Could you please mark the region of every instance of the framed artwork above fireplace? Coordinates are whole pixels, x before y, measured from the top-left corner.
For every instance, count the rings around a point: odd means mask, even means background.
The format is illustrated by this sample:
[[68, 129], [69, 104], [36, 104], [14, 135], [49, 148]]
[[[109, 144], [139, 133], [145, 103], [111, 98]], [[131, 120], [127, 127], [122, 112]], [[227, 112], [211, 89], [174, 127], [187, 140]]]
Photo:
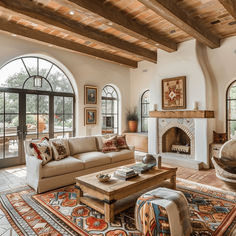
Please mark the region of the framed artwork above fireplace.
[[177, 77], [165, 79], [162, 80], [162, 108], [163, 110], [180, 109], [185, 109], [186, 107], [186, 77], [184, 76], [180, 76], [182, 77]]

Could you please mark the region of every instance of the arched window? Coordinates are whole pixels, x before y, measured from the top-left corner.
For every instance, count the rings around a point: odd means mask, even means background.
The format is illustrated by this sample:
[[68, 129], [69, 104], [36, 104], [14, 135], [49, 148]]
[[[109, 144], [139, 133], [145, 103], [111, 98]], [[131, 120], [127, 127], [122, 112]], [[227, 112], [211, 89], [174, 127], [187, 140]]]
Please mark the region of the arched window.
[[119, 99], [118, 94], [116, 90], [113, 86], [109, 85], [107, 85], [103, 88], [102, 93], [102, 134], [111, 133], [117, 134], [119, 129]]
[[148, 132], [148, 124], [149, 110], [150, 96], [150, 92], [151, 91], [147, 90], [142, 94], [141, 99], [141, 132]]
[[227, 104], [226, 105], [227, 108], [226, 113], [226, 124], [228, 137], [229, 139], [236, 134], [236, 81], [235, 81], [228, 87], [226, 97]]
[[74, 119], [75, 97], [73, 88], [66, 74], [55, 64], [43, 58], [31, 56], [26, 56], [15, 59], [9, 62], [0, 68], [0, 164], [5, 166], [23, 163], [23, 140], [40, 139], [45, 136], [49, 138], [73, 136], [75, 132]]

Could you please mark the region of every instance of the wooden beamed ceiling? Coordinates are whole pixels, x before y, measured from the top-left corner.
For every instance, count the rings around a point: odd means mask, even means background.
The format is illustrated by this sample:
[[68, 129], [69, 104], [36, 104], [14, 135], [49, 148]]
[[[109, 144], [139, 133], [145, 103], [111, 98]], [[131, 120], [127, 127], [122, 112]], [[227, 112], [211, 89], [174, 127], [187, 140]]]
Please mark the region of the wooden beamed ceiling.
[[236, 18], [236, 1], [234, 0], [219, 0], [220, 2], [231, 15], [232, 16], [233, 16], [235, 20]]
[[210, 0], [206, 1], [198, 0], [91, 0], [18, 0], [11, 1], [7, 0], [0, 0], [0, 30], [36, 40], [48, 44], [64, 48], [130, 67], [135, 69], [139, 61], [145, 60], [156, 63], [157, 61], [157, 48], [160, 48], [170, 53], [177, 50], [177, 44], [193, 38], [212, 48], [220, 47], [220, 40], [223, 38], [236, 35], [236, 1], [232, 0]]
[[158, 47], [170, 52], [177, 51], [177, 45], [175, 42], [168, 40], [168, 38], [155, 31], [143, 26], [142, 24], [128, 15], [124, 12], [120, 11], [120, 9], [108, 2], [108, 3], [104, 0], [89, 1], [85, 0], [68, 0], [71, 2], [84, 9], [92, 12], [108, 20], [114, 24], [113, 27], [116, 27], [118, 30], [123, 31], [132, 36], [140, 39], [148, 43], [152, 44], [156, 46], [158, 43]]
[[46, 7], [44, 7], [39, 3], [33, 1], [27, 0], [13, 0], [15, 1], [4, 0], [0, 1], [0, 6], [4, 7], [11, 10], [33, 18], [39, 20], [44, 23], [49, 24], [67, 31], [70, 33], [75, 34], [80, 37], [85, 37], [86, 39], [93, 40], [102, 44], [108, 45], [109, 47], [121, 50], [121, 51], [135, 55], [142, 59], [147, 60], [152, 62], [156, 62], [157, 53], [149, 50], [120, 39], [110, 34], [103, 32], [101, 32], [95, 28], [85, 25], [75, 20], [69, 18], [59, 13], [60, 12], [53, 11]]
[[7, 31], [13, 34], [19, 35], [25, 37], [36, 40], [53, 45], [64, 48], [74, 51], [82, 53], [87, 55], [91, 55], [108, 61], [112, 61], [122, 65], [126, 65], [132, 68], [136, 68], [137, 66], [137, 62], [126, 58], [111, 54], [112, 53], [107, 53], [101, 50], [96, 49], [89, 47], [67, 40], [45, 33], [31, 29], [27, 27], [20, 25], [16, 25], [16, 24], [6, 20], [2, 19], [0, 19], [0, 30]]
[[184, 11], [179, 7], [178, 6], [175, 1], [171, 0], [139, 0], [139, 1], [162, 17], [186, 32], [193, 37], [211, 48], [215, 48], [220, 46], [220, 42], [219, 38], [215, 35], [214, 35], [206, 28], [199, 22], [191, 17], [189, 17], [185, 11]]

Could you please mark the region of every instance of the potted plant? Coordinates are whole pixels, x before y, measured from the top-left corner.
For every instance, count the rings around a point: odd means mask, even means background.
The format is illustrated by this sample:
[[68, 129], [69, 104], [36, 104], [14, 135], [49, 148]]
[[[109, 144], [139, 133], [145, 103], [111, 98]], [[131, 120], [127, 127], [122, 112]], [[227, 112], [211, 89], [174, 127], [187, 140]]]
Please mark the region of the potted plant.
[[137, 128], [138, 118], [137, 110], [135, 107], [133, 111], [128, 111], [127, 115], [128, 127], [129, 132], [137, 132]]

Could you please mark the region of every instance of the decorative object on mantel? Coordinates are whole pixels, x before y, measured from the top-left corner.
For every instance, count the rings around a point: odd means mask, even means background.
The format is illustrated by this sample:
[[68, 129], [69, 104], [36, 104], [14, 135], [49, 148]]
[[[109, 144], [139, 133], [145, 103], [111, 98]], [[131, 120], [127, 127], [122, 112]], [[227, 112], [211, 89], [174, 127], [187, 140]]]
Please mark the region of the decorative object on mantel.
[[90, 104], [96, 105], [97, 103], [97, 87], [88, 85], [85, 85], [84, 88], [84, 103], [85, 105]]
[[182, 77], [178, 77], [165, 79], [162, 80], [162, 108], [163, 110], [178, 109], [185, 109], [186, 107], [186, 77], [184, 76], [180, 76]]
[[194, 103], [194, 108], [193, 106], [194, 111], [198, 111], [199, 109], [199, 104], [196, 100]]
[[145, 164], [156, 164], [156, 158], [152, 155], [147, 153], [143, 158], [142, 162]]
[[153, 104], [152, 107], [152, 109], [150, 110], [157, 111], [158, 109], [158, 105], [157, 104]]
[[149, 113], [149, 117], [164, 118], [214, 118], [214, 111], [206, 110], [202, 110], [194, 111], [190, 110], [186, 110], [184, 111], [150, 111]]
[[137, 108], [135, 107], [133, 111], [128, 111], [127, 115], [128, 127], [129, 132], [137, 132], [138, 116], [137, 112]]
[[227, 133], [216, 133], [214, 130], [213, 132], [213, 143], [222, 144], [226, 142], [227, 140]]

